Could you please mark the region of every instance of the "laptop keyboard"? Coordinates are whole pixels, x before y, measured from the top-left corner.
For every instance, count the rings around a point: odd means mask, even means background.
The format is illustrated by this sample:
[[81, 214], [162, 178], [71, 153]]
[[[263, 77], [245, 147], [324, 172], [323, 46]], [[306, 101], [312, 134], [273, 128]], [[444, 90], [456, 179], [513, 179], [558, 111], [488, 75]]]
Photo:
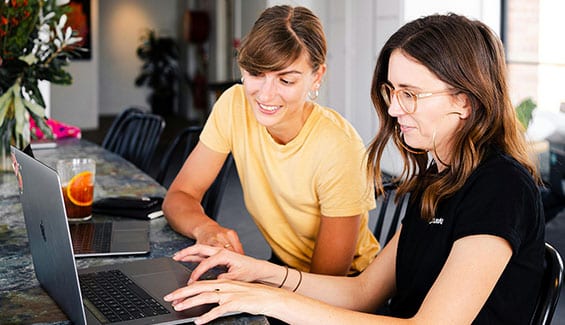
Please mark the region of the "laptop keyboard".
[[108, 222], [98, 222], [96, 223], [70, 223], [69, 227], [72, 239], [73, 249], [76, 254], [94, 253], [101, 252], [109, 252], [110, 250], [112, 227], [112, 223]]
[[84, 304], [88, 307], [94, 306], [99, 312], [89, 308], [102, 323], [116, 322], [121, 321], [130, 320], [169, 313], [169, 311], [137, 285], [129, 278], [125, 274], [118, 270], [112, 270], [92, 273], [79, 274], [81, 290], [83, 295]]

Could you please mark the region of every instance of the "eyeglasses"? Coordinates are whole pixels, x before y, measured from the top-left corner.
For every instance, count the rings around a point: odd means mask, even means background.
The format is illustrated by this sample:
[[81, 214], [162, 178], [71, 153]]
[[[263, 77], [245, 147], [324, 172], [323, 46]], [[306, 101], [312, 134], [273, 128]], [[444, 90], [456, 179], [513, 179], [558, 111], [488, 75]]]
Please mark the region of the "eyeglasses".
[[452, 93], [454, 92], [454, 89], [448, 89], [440, 91], [432, 92], [422, 92], [417, 94], [405, 89], [399, 89], [395, 90], [392, 86], [386, 83], [382, 83], [380, 87], [380, 92], [382, 97], [389, 108], [392, 102], [392, 97], [395, 96], [402, 110], [408, 114], [412, 114], [416, 111], [417, 105], [417, 100], [427, 98], [436, 95]]

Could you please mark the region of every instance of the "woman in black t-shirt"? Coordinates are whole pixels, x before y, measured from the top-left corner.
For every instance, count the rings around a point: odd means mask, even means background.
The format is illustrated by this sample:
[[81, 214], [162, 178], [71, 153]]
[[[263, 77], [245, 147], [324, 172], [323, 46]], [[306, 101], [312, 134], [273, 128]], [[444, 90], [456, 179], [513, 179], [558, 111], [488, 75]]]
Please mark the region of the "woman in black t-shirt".
[[[219, 303], [218, 307], [201, 317], [198, 322], [208, 321], [228, 312], [261, 313], [290, 323], [318, 324], [400, 323], [407, 320], [417, 323], [436, 324], [511, 324], [528, 323], [532, 314], [543, 271], [544, 237], [544, 221], [538, 184], [540, 180], [534, 164], [528, 158], [525, 141], [509, 98], [506, 79], [506, 68], [502, 44], [492, 31], [481, 22], [452, 14], [428, 16], [408, 23], [391, 36], [380, 53], [373, 77], [371, 96], [380, 122], [380, 129], [369, 149], [368, 166], [381, 193], [380, 160], [385, 147], [390, 140], [399, 148], [405, 166], [399, 178], [399, 194], [411, 192], [407, 213], [400, 229], [368, 268], [357, 277], [330, 277], [303, 273], [217, 248], [197, 245], [177, 253], [175, 260], [203, 261], [192, 274], [189, 284], [165, 297], [179, 310], [204, 303]], [[216, 281], [194, 281], [207, 269], [216, 265], [226, 265], [230, 270]], [[387, 316], [370, 313], [387, 303]]]

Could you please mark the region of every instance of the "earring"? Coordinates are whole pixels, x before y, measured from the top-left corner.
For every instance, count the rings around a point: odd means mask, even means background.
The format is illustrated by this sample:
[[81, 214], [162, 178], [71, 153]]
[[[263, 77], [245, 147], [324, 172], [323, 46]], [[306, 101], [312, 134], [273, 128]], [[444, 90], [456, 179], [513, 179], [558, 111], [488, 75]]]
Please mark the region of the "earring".
[[403, 138], [402, 132], [399, 130], [398, 126], [395, 126], [395, 131], [397, 134], [397, 138], [398, 136], [400, 146], [405, 150], [410, 153], [418, 155], [422, 154], [426, 154], [428, 152], [425, 150], [420, 150], [418, 151], [408, 146], [405, 142]]
[[317, 84], [315, 87], [315, 89], [313, 93], [310, 89], [310, 91], [308, 91], [308, 95], [309, 99], [313, 101], [317, 99], [319, 95], [319, 90], [320, 84]]
[[244, 77], [240, 77], [242, 78], [240, 79], [242, 84], [244, 83]]
[[462, 113], [453, 111], [448, 113], [441, 118], [439, 123], [436, 126], [433, 131], [432, 138], [432, 144], [433, 152], [434, 152], [437, 159], [441, 164], [447, 167], [450, 167], [450, 164], [445, 163], [440, 157], [438, 153], [437, 154], [436, 139], [437, 129], [438, 125], [442, 122], [444, 118], [453, 115], [457, 115], [460, 120], [461, 118]]
[[450, 167], [450, 164], [445, 163], [440, 157], [438, 153], [437, 154], [436, 141], [435, 143], [437, 129], [438, 128], [434, 129], [432, 136], [432, 143], [433, 151], [437, 159], [440, 163], [446, 167]]

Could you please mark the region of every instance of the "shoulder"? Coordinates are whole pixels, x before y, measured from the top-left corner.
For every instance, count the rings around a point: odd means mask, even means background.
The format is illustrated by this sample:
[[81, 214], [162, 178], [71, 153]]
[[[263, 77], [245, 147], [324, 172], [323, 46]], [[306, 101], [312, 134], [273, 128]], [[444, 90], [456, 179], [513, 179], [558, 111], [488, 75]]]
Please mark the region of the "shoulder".
[[543, 209], [540, 190], [531, 174], [519, 163], [513, 158], [503, 153], [495, 152], [490, 154], [475, 170], [461, 189], [451, 198], [447, 200], [447, 213], [454, 216], [454, 224], [457, 228], [454, 232], [454, 238], [460, 238], [466, 236], [480, 234], [488, 234], [502, 237], [508, 241], [515, 252], [519, 251], [523, 243], [533, 236], [543, 232]]
[[212, 119], [216, 121], [216, 124], [225, 126], [227, 124], [238, 127], [247, 125], [253, 118], [242, 84], [236, 84], [223, 92], [214, 104], [212, 111], [210, 115]]
[[478, 182], [480, 184], [497, 187], [503, 187], [508, 190], [523, 188], [528, 191], [537, 192], [537, 186], [531, 174], [526, 169], [512, 157], [498, 151], [494, 151], [488, 155], [484, 161], [478, 166], [469, 179], [468, 186]]
[[215, 109], [217, 106], [224, 107], [235, 107], [233, 108], [241, 107], [245, 107], [246, 99], [243, 86], [241, 84], [237, 84], [232, 86], [223, 92], [218, 99], [215, 105]]
[[352, 124], [339, 113], [331, 108], [321, 106], [315, 103], [312, 114], [315, 120], [313, 127], [316, 133], [324, 136], [330, 139], [339, 139], [345, 143], [362, 143], [362, 139]]

